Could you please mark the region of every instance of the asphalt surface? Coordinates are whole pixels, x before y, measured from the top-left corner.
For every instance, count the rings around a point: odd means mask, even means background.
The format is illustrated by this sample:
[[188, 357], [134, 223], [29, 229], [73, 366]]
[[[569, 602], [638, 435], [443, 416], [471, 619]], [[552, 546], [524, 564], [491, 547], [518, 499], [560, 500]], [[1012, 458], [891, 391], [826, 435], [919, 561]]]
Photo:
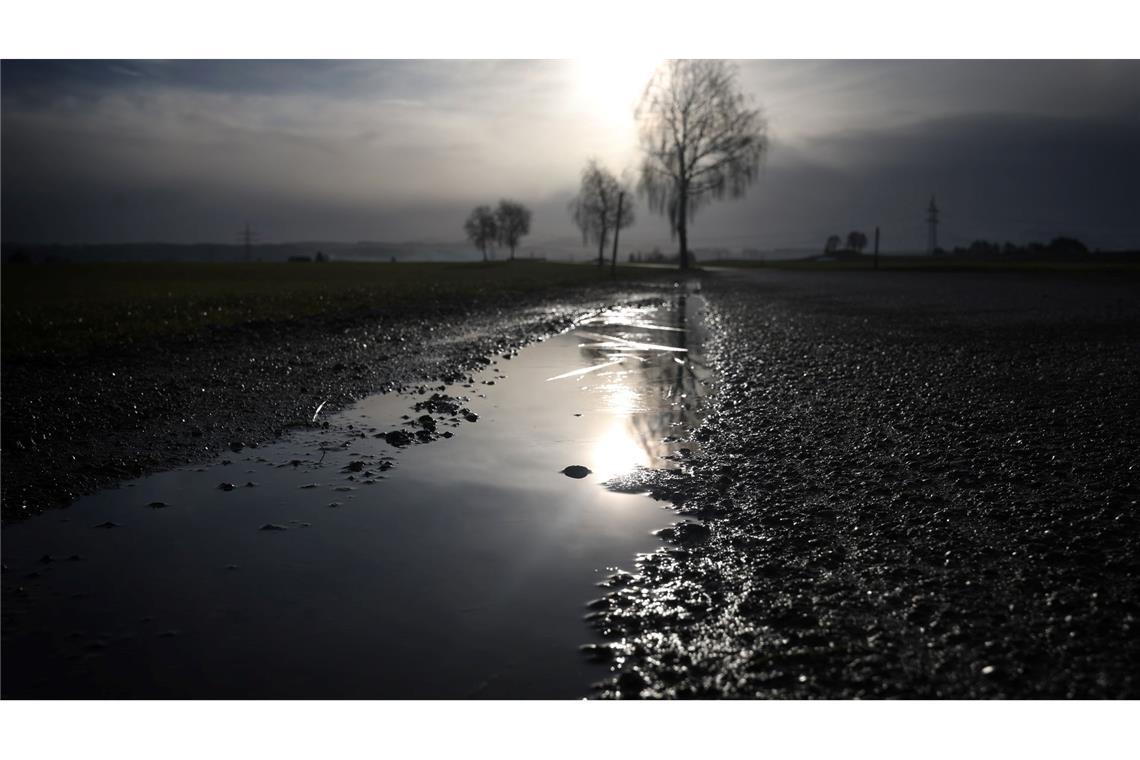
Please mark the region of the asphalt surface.
[[614, 576], [609, 594], [594, 604], [590, 620], [613, 642], [591, 653], [612, 663], [616, 676], [598, 692], [607, 697], [937, 698], [1134, 698], [1140, 695], [1140, 510], [1140, 279], [1099, 275], [904, 273], [797, 273], [762, 271], [715, 277], [704, 284], [714, 338], [707, 351], [720, 376], [711, 412], [692, 438], [702, 446], [683, 467], [644, 473], [614, 487], [649, 490], [704, 522], [672, 531], [669, 547], [642, 560], [637, 574]]

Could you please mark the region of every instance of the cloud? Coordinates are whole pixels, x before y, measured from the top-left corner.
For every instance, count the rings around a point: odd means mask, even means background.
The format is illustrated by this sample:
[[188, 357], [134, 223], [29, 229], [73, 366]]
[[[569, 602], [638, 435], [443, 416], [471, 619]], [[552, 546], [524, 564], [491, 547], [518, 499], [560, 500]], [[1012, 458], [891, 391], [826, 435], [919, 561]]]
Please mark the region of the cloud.
[[[535, 207], [534, 240], [575, 240], [565, 207], [585, 158], [599, 154], [618, 170], [636, 158], [630, 136], [597, 117], [567, 63], [522, 61], [42, 61], [4, 61], [3, 78], [2, 204], [5, 240], [80, 242], [108, 240], [226, 241], [247, 218], [269, 239], [457, 239], [468, 206], [510, 195]], [[695, 245], [816, 246], [830, 233], [882, 225], [891, 248], [921, 247], [923, 209], [933, 191], [944, 207], [946, 241], [1079, 234], [1102, 246], [1138, 244], [1135, 183], [1140, 112], [1140, 64], [1128, 62], [743, 62], [740, 81], [766, 110], [773, 133], [772, 154], [758, 183], [744, 200], [713, 205], [698, 216], [692, 232]], [[638, 245], [669, 244], [664, 221], [642, 210], [627, 239]]]

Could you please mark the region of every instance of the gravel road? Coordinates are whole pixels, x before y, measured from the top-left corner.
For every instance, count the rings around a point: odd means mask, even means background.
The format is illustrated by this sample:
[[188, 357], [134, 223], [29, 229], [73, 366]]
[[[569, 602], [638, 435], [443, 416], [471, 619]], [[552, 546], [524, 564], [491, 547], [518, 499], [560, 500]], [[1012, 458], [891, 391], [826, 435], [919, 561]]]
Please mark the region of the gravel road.
[[[613, 665], [615, 676], [597, 692], [607, 697], [1140, 697], [1140, 511], [1140, 279], [1130, 276], [871, 272], [715, 272], [703, 279], [712, 336], [706, 350], [717, 374], [710, 413], [693, 435], [695, 454], [675, 469], [646, 471], [612, 487], [641, 490], [674, 502], [691, 523], [669, 531], [666, 548], [641, 560], [638, 574], [616, 576], [588, 617], [613, 643], [590, 651]], [[9, 520], [128, 477], [268, 441], [290, 426], [309, 424], [320, 403], [329, 411], [363, 395], [415, 382], [464, 376], [489, 356], [566, 326], [586, 309], [661, 295], [649, 285], [535, 296], [524, 302], [430, 306], [361, 320], [257, 325], [76, 361], [5, 361], [3, 376], [3, 509]]]
[[1087, 698], [1140, 696], [1140, 453], [1140, 280], [1102, 275], [760, 272], [712, 277], [704, 286], [715, 336], [709, 351], [720, 378], [712, 411], [694, 437], [704, 446], [684, 468], [644, 474], [614, 487], [647, 488], [705, 522], [673, 531], [670, 547], [642, 561], [639, 575], [620, 575], [589, 617], [614, 643], [593, 653], [612, 662], [617, 676], [600, 689], [609, 697], [944, 698]]

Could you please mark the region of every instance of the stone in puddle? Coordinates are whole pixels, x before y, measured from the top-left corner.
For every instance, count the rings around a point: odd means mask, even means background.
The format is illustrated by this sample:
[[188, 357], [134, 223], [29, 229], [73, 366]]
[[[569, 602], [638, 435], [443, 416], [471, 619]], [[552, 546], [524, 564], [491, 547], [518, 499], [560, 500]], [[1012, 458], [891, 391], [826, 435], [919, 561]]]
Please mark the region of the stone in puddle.
[[161, 501], [154, 501], [146, 505], [150, 508], [155, 509], [161, 509], [170, 506], [166, 503]]
[[264, 531], [281, 531], [288, 530], [287, 526], [271, 523], [267, 523], [262, 526], [259, 530]]
[[231, 491], [235, 489], [235, 485], [232, 483], [226, 482], [218, 484], [217, 488], [224, 491]]
[[592, 471], [585, 466], [577, 465], [572, 465], [563, 469], [561, 473], [569, 477], [578, 479], [587, 477]]
[[405, 446], [411, 444], [413, 441], [412, 437], [407, 433], [400, 430], [396, 430], [388, 433], [384, 436], [387, 442], [391, 445], [399, 447]]

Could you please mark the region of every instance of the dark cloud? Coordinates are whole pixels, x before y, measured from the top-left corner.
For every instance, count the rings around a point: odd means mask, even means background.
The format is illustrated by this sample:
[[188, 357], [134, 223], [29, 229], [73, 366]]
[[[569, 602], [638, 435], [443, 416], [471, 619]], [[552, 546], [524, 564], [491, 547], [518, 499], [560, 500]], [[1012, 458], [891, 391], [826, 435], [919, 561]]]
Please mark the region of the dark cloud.
[[[518, 197], [535, 207], [534, 243], [574, 251], [575, 235], [565, 210], [582, 160], [608, 148], [615, 169], [635, 161], [634, 141], [591, 120], [591, 103], [574, 90], [573, 71], [559, 62], [493, 61], [5, 61], [0, 67], [3, 100], [2, 205], [4, 240], [34, 242], [229, 241], [247, 218], [272, 239], [456, 240], [468, 206], [505, 196]], [[740, 81], [765, 107], [772, 124], [773, 149], [760, 181], [744, 200], [713, 205], [697, 218], [692, 237], [696, 246], [817, 247], [829, 233], [882, 225], [887, 248], [921, 248], [924, 207], [933, 192], [944, 210], [943, 240], [951, 245], [980, 237], [1018, 241], [1072, 233], [1102, 247], [1140, 246], [1136, 185], [1140, 163], [1140, 64], [1133, 62], [874, 62], [784, 62], [743, 63]], [[635, 245], [668, 245], [665, 222], [642, 211], [628, 238]]]
[[775, 145], [767, 171], [745, 201], [712, 208], [693, 228], [697, 239], [712, 230], [731, 240], [751, 240], [764, 247], [821, 245], [828, 234], [883, 226], [885, 244], [894, 249], [921, 249], [925, 242], [924, 211], [932, 193], [943, 210], [942, 241], [952, 246], [979, 238], [1020, 241], [1070, 234], [1105, 248], [1135, 246], [1140, 242], [1140, 194], [1135, 190], [1140, 172], [1140, 133], [1129, 124], [990, 114], [972, 114], [928, 121], [899, 128], [849, 132], [818, 138], [798, 147]]

